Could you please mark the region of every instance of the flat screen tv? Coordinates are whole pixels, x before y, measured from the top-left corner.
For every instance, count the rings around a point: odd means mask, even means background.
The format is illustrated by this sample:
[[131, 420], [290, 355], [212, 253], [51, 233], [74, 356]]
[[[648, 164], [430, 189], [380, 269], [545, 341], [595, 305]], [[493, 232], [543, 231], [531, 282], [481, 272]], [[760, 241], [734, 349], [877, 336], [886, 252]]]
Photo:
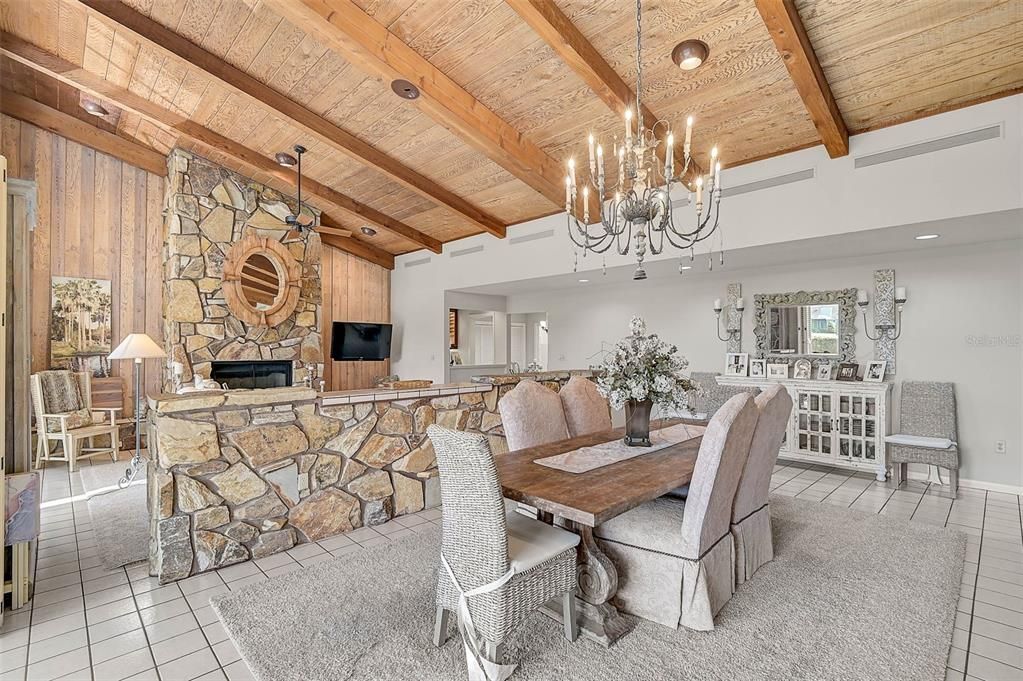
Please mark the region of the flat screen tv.
[[332, 322], [331, 359], [337, 361], [382, 361], [390, 358], [392, 324], [353, 322]]

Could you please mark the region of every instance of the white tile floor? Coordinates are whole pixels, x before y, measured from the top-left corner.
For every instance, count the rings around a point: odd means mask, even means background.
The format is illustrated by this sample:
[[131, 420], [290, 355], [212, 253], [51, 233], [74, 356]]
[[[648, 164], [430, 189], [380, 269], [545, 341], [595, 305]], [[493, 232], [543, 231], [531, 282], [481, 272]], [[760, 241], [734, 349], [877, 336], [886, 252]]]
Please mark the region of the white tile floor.
[[[440, 511], [435, 509], [372, 528], [365, 528], [253, 562], [240, 564], [161, 587], [147, 575], [145, 565], [107, 572], [100, 564], [85, 502], [71, 497], [82, 492], [78, 474], [70, 477], [64, 467], [52, 466], [44, 474], [42, 526], [36, 569], [36, 596], [29, 606], [7, 615], [0, 633], [0, 681], [159, 679], [166, 681], [248, 679], [252, 677], [209, 606], [210, 596], [339, 555], [424, 530], [439, 521]], [[1023, 527], [1020, 496], [963, 489], [955, 502], [935, 495], [935, 490], [920, 482], [895, 492], [864, 475], [796, 464], [778, 465], [772, 478], [775, 493], [904, 518], [909, 521], [952, 526], [970, 535], [953, 640], [946, 678], [955, 680], [1018, 681], [1023, 678]]]

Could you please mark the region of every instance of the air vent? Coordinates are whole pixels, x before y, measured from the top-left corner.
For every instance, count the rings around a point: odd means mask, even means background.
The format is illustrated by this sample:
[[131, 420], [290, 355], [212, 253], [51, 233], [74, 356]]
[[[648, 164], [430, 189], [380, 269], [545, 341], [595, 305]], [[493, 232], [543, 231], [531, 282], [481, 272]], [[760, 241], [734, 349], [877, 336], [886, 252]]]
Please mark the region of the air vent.
[[513, 245], [547, 238], [554, 236], [555, 231], [552, 229], [531, 234], [521, 235], [514, 237], [508, 239], [508, 242]]
[[450, 252], [450, 256], [452, 258], [481, 252], [485, 249], [483, 245], [479, 245], [472, 247]]
[[405, 262], [404, 267], [408, 268], [417, 266], [427, 264], [431, 261], [431, 257], [425, 257]]
[[855, 158], [854, 163], [854, 168], [862, 168], [938, 151], [983, 141], [1000, 138], [1002, 134], [1002, 126], [999, 124], [972, 131], [957, 134], [942, 138]]
[[730, 197], [780, 186], [815, 178], [815, 169], [808, 169], [731, 187], [727, 187], [723, 188], [721, 193], [722, 197]]

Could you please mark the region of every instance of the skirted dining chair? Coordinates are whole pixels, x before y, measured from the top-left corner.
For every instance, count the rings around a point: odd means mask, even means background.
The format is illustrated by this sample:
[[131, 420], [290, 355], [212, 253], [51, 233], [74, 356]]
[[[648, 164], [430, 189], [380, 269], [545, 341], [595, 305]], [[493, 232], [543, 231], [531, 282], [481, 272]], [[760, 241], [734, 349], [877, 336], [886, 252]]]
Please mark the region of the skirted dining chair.
[[734, 496], [759, 416], [752, 395], [744, 393], [732, 397], [717, 412], [708, 425], [701, 444], [687, 500], [662, 497], [625, 513], [595, 528], [599, 545], [618, 568], [619, 584], [614, 604], [625, 612], [673, 628], [680, 625], [697, 630], [713, 630], [715, 616], [734, 593], [734, 545], [729, 528]]
[[575, 437], [611, 429], [612, 425], [609, 403], [600, 393], [595, 383], [584, 377], [572, 376], [558, 394], [562, 404], [570, 436]]
[[738, 484], [732, 509], [731, 531], [735, 545], [735, 577], [737, 586], [745, 582], [763, 565], [773, 559], [773, 545], [769, 503], [770, 480], [791, 413], [792, 399], [785, 387], [777, 383], [757, 395], [754, 401], [759, 413], [747, 460]]
[[[449, 613], [458, 614], [470, 668], [474, 662], [492, 671], [501, 665], [502, 645], [525, 618], [552, 598], [562, 599], [566, 638], [574, 642], [578, 633], [575, 616], [576, 548], [580, 536], [506, 510], [493, 456], [485, 436], [431, 425], [426, 430], [438, 457], [443, 515], [442, 520], [441, 565], [438, 571], [436, 598], [437, 612], [433, 642], [440, 647], [447, 639]], [[497, 677], [488, 672], [487, 678]]]
[[498, 406], [509, 450], [516, 450], [565, 439], [570, 436], [561, 400], [558, 394], [531, 379], [522, 379], [513, 389], [500, 398]]

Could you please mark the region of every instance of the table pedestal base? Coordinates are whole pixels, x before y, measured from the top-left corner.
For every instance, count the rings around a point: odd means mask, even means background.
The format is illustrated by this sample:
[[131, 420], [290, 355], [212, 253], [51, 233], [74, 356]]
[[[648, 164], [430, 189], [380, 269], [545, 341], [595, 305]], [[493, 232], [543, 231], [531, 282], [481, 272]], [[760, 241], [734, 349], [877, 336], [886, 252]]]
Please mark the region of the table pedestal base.
[[[580, 542], [577, 548], [577, 568], [578, 584], [576, 604], [580, 634], [607, 647], [630, 630], [632, 626], [609, 601], [617, 591], [618, 581], [617, 571], [609, 557], [599, 549], [594, 538], [592, 528], [573, 522], [563, 521], [566, 528], [580, 535]], [[554, 599], [543, 606], [542, 612], [562, 622], [561, 599]]]

